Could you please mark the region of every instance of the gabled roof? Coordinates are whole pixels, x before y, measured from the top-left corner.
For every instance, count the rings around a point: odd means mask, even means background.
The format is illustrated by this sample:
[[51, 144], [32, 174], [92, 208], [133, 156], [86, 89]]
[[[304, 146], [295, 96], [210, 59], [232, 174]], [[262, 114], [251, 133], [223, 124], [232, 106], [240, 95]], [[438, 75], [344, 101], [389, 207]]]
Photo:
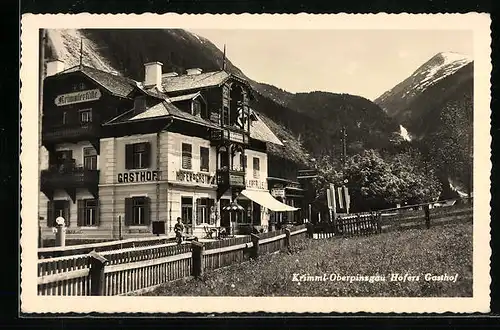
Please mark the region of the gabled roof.
[[212, 72], [208, 72], [197, 74], [192, 74], [190, 75], [186, 74], [177, 76], [162, 76], [162, 86], [166, 93], [202, 89], [210, 87], [220, 86], [230, 78], [232, 78], [247, 85], [249, 84], [245, 79], [229, 73], [225, 71], [216, 71]]
[[193, 93], [184, 95], [174, 96], [176, 97], [171, 97], [168, 99], [172, 102], [177, 102], [182, 101], [195, 99], [197, 97], [201, 96], [201, 93], [199, 92], [195, 92], [197, 93]]
[[254, 115], [256, 120], [251, 121], [250, 132], [250, 137], [254, 139], [275, 144], [283, 147], [283, 144], [278, 138], [260, 118], [254, 110], [252, 110], [252, 114]]
[[158, 102], [153, 106], [138, 114], [132, 109], [112, 119], [103, 125], [105, 126], [136, 122], [137, 121], [151, 120], [168, 117], [203, 125], [208, 127], [217, 128], [213, 123], [198, 116], [190, 114], [179, 109], [168, 100], [164, 100]]
[[137, 88], [138, 84], [135, 80], [110, 73], [103, 71], [90, 67], [81, 65], [73, 67], [58, 73], [53, 76], [58, 76], [74, 72], [81, 72], [85, 75], [110, 92], [110, 93], [120, 97], [129, 97], [132, 92]]

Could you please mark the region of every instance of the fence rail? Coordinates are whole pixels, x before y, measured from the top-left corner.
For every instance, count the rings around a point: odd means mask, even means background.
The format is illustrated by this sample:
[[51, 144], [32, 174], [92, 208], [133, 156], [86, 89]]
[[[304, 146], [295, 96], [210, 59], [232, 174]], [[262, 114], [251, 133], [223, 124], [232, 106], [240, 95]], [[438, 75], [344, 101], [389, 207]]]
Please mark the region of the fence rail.
[[70, 295], [85, 296], [90, 294], [90, 280], [89, 276], [90, 268], [90, 257], [87, 255], [77, 255], [69, 257], [62, 257], [38, 260], [38, 295]]
[[170, 244], [175, 246], [175, 242], [165, 236], [154, 237], [138, 238], [134, 238], [115, 241], [87, 244], [66, 246], [62, 247], [56, 247], [38, 248], [38, 258], [49, 258], [63, 256], [67, 256], [83, 254], [87, 254], [93, 251], [100, 252], [116, 250], [127, 248], [132, 248], [136, 247], [158, 245], [171, 243]]
[[433, 225], [443, 224], [448, 222], [467, 221], [472, 219], [473, 209], [471, 203], [462, 203], [453, 206], [434, 208], [426, 208], [424, 203], [421, 209], [413, 210], [414, 206], [406, 208], [403, 210], [396, 209], [382, 210], [377, 212], [348, 215], [337, 218], [335, 222], [325, 222], [314, 224], [309, 224], [310, 237], [317, 239], [328, 238], [339, 236], [349, 237], [356, 236], [372, 235], [384, 232], [414, 228], [429, 228]]
[[[104, 251], [97, 253], [93, 251], [88, 254], [39, 259], [38, 264], [38, 294], [43, 295], [122, 295], [153, 287], [169, 281], [200, 275], [205, 270], [212, 270], [243, 262], [262, 254], [275, 252], [306, 236], [306, 229], [303, 225], [270, 233], [210, 242], [203, 244], [197, 242], [181, 245], [161, 244], [152, 246], [132, 247], [109, 251]], [[195, 248], [199, 244], [201, 249]]]

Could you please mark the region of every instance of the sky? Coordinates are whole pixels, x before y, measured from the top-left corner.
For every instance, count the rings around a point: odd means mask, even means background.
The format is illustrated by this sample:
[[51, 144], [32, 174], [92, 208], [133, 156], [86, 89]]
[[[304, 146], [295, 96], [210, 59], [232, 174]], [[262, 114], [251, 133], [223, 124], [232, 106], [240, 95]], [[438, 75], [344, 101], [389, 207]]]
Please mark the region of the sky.
[[232, 30], [189, 30], [208, 39], [220, 49], [226, 44], [226, 55], [231, 62], [238, 67], [250, 78], [257, 81], [271, 84], [291, 92], [325, 91], [336, 93], [347, 93], [361, 96], [373, 100], [413, 73], [417, 68], [439, 52], [457, 52], [473, 57], [473, 38], [472, 31], [462, 30]]

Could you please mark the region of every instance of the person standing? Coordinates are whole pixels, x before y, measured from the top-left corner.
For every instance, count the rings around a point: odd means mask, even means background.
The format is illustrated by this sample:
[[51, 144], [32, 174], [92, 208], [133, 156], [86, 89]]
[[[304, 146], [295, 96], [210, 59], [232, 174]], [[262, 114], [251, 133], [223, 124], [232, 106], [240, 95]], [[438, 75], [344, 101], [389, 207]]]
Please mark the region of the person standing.
[[184, 229], [184, 225], [183, 225], [181, 217], [177, 217], [177, 222], [174, 227], [174, 230], [176, 237], [177, 244], [181, 244], [182, 242], [183, 235]]

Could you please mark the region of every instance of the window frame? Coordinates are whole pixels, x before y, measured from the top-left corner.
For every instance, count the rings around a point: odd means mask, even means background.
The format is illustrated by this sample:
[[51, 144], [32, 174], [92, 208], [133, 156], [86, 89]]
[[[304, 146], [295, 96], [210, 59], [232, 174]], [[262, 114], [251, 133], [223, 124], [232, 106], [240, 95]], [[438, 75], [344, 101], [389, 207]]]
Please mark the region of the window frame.
[[[182, 142], [181, 145], [181, 169], [184, 170], [193, 170], [193, 145], [190, 143]], [[187, 167], [185, 167], [184, 158], [185, 157], [189, 157], [189, 166]], [[189, 146], [190, 151], [189, 152], [184, 150], [184, 146]], [[186, 151], [186, 156], [185, 154]]]
[[[254, 156], [253, 159], [253, 178], [255, 179], [259, 179], [260, 177], [260, 158]], [[257, 163], [257, 167], [256, 165]]]
[[[151, 163], [150, 164], [151, 158], [151, 143], [148, 141], [144, 142], [130, 143], [125, 145], [125, 168], [130, 170], [139, 169], [146, 169], [150, 167]], [[142, 146], [144, 150], [137, 151], [137, 148], [141, 147]], [[137, 155], [141, 155], [138, 159]], [[140, 161], [137, 160], [140, 159]]]
[[[82, 109], [78, 110], [79, 116], [79, 121], [81, 125], [84, 125], [92, 123], [92, 108], [85, 108], [87, 109]], [[84, 121], [82, 117], [83, 114], [88, 114], [88, 120]]]
[[[200, 146], [200, 172], [206, 172], [206, 173], [210, 172], [210, 148], [205, 146]], [[203, 151], [206, 150], [206, 167], [207, 168], [203, 167]]]
[[[83, 157], [83, 168], [86, 170], [97, 170], [98, 166], [97, 161], [97, 151], [91, 146], [86, 146], [88, 147], [83, 147], [82, 151]], [[86, 165], [86, 161], [88, 158], [95, 159], [95, 165], [93, 168], [91, 165], [89, 169]], [[88, 150], [92, 150], [93, 152], [92, 154], [88, 155], [86, 155], [86, 151]]]
[[[131, 217], [132, 217], [130, 226], [145, 226], [147, 225], [145, 220], [146, 218], [146, 205], [147, 201], [145, 196], [135, 196], [137, 197], [132, 197], [132, 213]], [[139, 210], [138, 214], [141, 219], [142, 217], [142, 222], [138, 221], [136, 221], [136, 209]], [[142, 214], [140, 211], [142, 209]]]
[[[194, 200], [193, 196], [181, 196], [180, 201], [181, 208], [180, 209], [181, 213], [180, 214], [182, 222], [185, 226], [193, 226], [193, 220], [194, 204], [195, 200]], [[187, 213], [190, 213], [190, 217], [184, 217], [184, 210], [187, 210]], [[190, 200], [190, 203], [186, 203], [185, 200]], [[189, 218], [190, 222], [187, 221]]]
[[[84, 199], [83, 202], [83, 212], [82, 227], [96, 227], [98, 224], [98, 217], [97, 212], [99, 212], [98, 207], [98, 200], [96, 199]], [[93, 221], [89, 221], [88, 217], [88, 213], [86, 213], [90, 210], [91, 212], [93, 209]], [[91, 202], [95, 203], [92, 207], [87, 204], [89, 203]]]

